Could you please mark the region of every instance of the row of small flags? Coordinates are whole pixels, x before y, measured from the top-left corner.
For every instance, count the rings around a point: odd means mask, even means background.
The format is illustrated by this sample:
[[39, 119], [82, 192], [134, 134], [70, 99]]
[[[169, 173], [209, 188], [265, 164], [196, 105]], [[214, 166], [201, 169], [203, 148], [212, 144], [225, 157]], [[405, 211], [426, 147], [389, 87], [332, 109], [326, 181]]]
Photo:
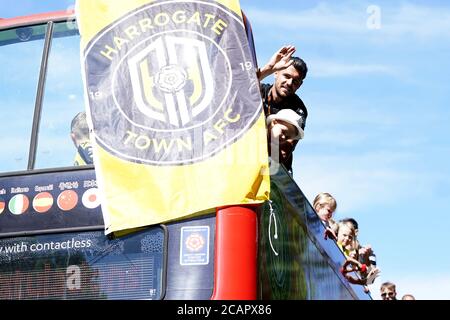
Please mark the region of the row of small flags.
[[[65, 190], [59, 194], [56, 200], [56, 204], [61, 211], [70, 211], [78, 204], [79, 200], [78, 194], [73, 190]], [[32, 206], [35, 211], [39, 213], [47, 213], [54, 204], [54, 197], [48, 192], [41, 192], [34, 196], [32, 202]], [[28, 210], [30, 203], [29, 198], [23, 194], [16, 194], [10, 199], [7, 207], [12, 214], [16, 215], [20, 215], [24, 213]], [[89, 209], [96, 209], [100, 204], [100, 200], [98, 196], [98, 188], [90, 188], [85, 191], [82, 196], [81, 201], [84, 206]], [[6, 207], [6, 201], [0, 197], [0, 214], [3, 213]]]

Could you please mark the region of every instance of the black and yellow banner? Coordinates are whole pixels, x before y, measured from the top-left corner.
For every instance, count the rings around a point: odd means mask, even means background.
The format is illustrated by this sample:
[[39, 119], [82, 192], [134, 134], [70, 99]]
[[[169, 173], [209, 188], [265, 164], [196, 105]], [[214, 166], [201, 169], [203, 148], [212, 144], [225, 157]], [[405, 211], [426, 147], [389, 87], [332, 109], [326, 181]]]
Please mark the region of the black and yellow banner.
[[81, 48], [88, 121], [93, 130], [94, 160], [102, 201], [106, 233], [168, 221], [220, 206], [238, 204], [260, 203], [268, 198], [269, 189], [268, 160], [265, 124], [255, 67], [242, 18], [238, 0], [204, 1], [78, 0], [76, 10], [81, 36]]

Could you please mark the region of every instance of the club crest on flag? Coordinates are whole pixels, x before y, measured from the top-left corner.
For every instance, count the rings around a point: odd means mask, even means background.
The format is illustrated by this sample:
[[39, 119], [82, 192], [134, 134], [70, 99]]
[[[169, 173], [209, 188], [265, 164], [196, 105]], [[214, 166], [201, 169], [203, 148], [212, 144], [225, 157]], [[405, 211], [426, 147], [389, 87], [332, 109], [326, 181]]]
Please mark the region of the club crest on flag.
[[[250, 51], [230, 44], [247, 43], [241, 18], [224, 6], [213, 2], [177, 1], [151, 3], [139, 8], [111, 24], [89, 42], [85, 51], [86, 79], [92, 123], [96, 140], [101, 147], [112, 155], [131, 162], [158, 165], [182, 165], [196, 163], [210, 158], [239, 140], [255, 123], [261, 114], [261, 104], [259, 100], [259, 90]], [[245, 103], [249, 96], [256, 97], [253, 104]]]
[[178, 128], [188, 126], [205, 111], [211, 102], [214, 94], [213, 75], [208, 57], [205, 42], [190, 38], [167, 35], [158, 38], [146, 48], [134, 56], [128, 59], [128, 66], [136, 104], [139, 111], [145, 116], [158, 121], [169, 124], [167, 128]]

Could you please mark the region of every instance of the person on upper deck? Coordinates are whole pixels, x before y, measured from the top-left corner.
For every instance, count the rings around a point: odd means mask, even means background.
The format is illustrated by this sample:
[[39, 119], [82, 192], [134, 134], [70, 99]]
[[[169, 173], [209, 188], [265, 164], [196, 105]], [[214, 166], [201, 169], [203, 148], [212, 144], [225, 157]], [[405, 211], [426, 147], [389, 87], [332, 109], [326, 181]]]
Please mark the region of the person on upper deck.
[[[271, 58], [268, 63], [257, 72], [258, 79], [261, 81], [269, 75], [274, 74], [274, 84], [261, 84], [260, 88], [265, 116], [267, 117], [283, 109], [290, 109], [296, 112], [301, 118], [301, 129], [304, 130], [307, 116], [308, 114], [306, 106], [296, 93], [303, 83], [308, 70], [306, 63], [300, 58], [292, 56], [296, 49], [294, 46], [282, 46]], [[292, 154], [299, 140], [297, 139], [288, 139], [280, 144], [280, 161], [286, 168], [290, 172], [292, 172]]]
[[74, 161], [74, 165], [77, 166], [91, 164], [93, 163], [93, 155], [92, 148], [89, 136], [89, 129], [86, 118], [86, 114], [84, 111], [79, 113], [72, 119], [71, 126], [71, 130], [70, 135], [75, 146], [77, 150]]
[[283, 163], [283, 150], [281, 146], [285, 144], [288, 141], [296, 141], [303, 138], [302, 119], [295, 111], [288, 109], [283, 109], [276, 113], [269, 115], [266, 119], [268, 139], [268, 149], [271, 160], [279, 163]]
[[335, 211], [336, 211], [337, 205], [336, 199], [330, 194], [325, 192], [320, 192], [322, 193], [317, 194], [313, 202], [313, 207], [322, 222], [326, 228], [332, 228], [336, 223], [332, 218]]

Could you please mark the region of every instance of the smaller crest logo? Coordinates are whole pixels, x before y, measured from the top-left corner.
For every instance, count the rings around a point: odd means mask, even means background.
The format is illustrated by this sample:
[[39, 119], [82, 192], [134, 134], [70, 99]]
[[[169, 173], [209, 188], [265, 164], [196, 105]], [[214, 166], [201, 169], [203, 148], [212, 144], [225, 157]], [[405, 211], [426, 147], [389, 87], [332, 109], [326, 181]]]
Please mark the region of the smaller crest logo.
[[198, 233], [194, 233], [190, 235], [189, 235], [186, 240], [186, 246], [188, 250], [193, 251], [198, 251], [204, 246], [205, 242], [204, 238]]

